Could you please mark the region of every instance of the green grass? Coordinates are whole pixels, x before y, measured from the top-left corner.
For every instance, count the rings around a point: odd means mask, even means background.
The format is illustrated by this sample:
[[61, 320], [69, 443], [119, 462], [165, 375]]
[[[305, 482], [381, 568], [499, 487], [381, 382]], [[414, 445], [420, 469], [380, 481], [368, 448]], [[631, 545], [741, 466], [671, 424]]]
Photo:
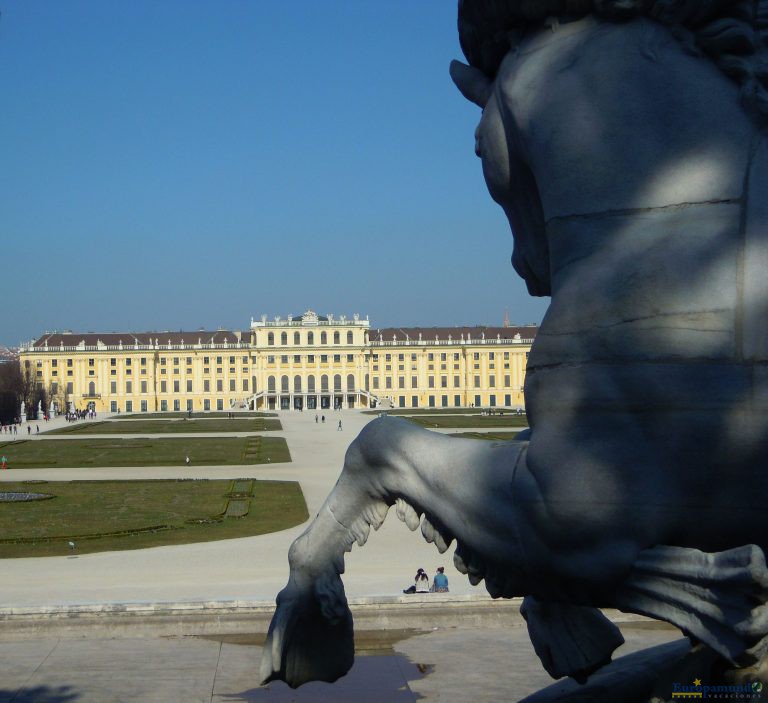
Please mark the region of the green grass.
[[[32, 502], [0, 503], [0, 558], [64, 555], [192, 543], [257, 535], [283, 530], [304, 522], [309, 517], [299, 483], [242, 479], [237, 481], [225, 480], [78, 481], [66, 482], [2, 482], [0, 490], [54, 494], [54, 499]], [[247, 513], [242, 517], [224, 517], [230, 500], [247, 503]], [[76, 542], [74, 551], [67, 546], [70, 540]]]
[[483, 411], [479, 408], [470, 408], [462, 407], [444, 408], [413, 408], [379, 409], [364, 411], [363, 414], [374, 415], [378, 415], [382, 412], [393, 415], [427, 415], [450, 414], [479, 414]]
[[508, 441], [513, 439], [519, 434], [516, 432], [464, 432], [448, 435], [454, 437], [500, 441]]
[[474, 428], [497, 427], [524, 427], [528, 425], [527, 415], [504, 414], [506, 415], [477, 415], [467, 416], [445, 415], [436, 415], [409, 417], [405, 418], [426, 428]]
[[67, 468], [123, 466], [184, 466], [186, 455], [190, 457], [193, 466], [210, 465], [246, 465], [292, 461], [285, 439], [277, 437], [249, 436], [245, 437], [200, 438], [120, 439], [47, 439], [0, 442], [0, 453], [7, 457], [9, 468], [16, 469], [41, 468]]
[[[211, 411], [207, 412], [192, 412], [192, 418], [227, 418], [230, 414], [239, 417], [255, 418], [260, 417], [277, 417], [277, 413], [272, 412], [250, 411]], [[162, 419], [185, 418], [190, 416], [188, 412], [169, 411], [167, 412], [155, 412], [124, 414], [114, 415], [113, 417], [117, 419], [132, 419], [136, 418], [149, 419]]]
[[69, 424], [64, 427], [47, 432], [46, 434], [148, 434], [173, 433], [207, 433], [277, 431], [283, 429], [279, 420], [269, 418], [239, 419], [182, 419], [118, 420], [110, 420], [98, 422], [78, 422]]

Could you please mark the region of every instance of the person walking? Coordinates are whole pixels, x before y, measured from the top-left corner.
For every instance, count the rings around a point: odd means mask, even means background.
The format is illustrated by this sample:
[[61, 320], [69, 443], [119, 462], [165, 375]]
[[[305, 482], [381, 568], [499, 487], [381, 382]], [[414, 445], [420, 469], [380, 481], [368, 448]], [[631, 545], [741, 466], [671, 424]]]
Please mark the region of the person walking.
[[342, 422], [340, 419], [338, 423], [337, 431], [342, 431]]
[[324, 424], [325, 422], [325, 418], [324, 413], [321, 418], [322, 423]]
[[317, 414], [316, 413], [315, 420], [316, 424], [318, 423], [319, 419]]
[[8, 468], [7, 463], [7, 458], [4, 454], [0, 459], [1, 466], [4, 471]]

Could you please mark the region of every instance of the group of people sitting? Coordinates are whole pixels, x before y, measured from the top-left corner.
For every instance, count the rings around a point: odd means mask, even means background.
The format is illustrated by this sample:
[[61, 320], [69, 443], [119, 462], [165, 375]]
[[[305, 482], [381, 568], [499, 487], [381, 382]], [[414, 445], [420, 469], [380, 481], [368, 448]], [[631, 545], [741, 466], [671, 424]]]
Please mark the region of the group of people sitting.
[[448, 579], [444, 572], [444, 567], [439, 567], [430, 586], [430, 580], [424, 569], [420, 568], [418, 569], [414, 579], [414, 584], [403, 590], [403, 593], [409, 594], [416, 593], [443, 593], [449, 591], [448, 584]]

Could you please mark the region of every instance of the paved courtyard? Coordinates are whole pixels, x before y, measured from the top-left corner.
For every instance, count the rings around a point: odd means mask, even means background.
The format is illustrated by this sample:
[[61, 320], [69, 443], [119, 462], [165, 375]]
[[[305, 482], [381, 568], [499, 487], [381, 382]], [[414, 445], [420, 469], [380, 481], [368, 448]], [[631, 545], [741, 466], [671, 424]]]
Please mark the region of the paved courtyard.
[[[133, 636], [129, 627], [118, 636], [96, 618], [68, 631], [43, 613], [49, 608], [61, 613], [109, 606], [116, 612], [125, 607], [164, 604], [225, 603], [232, 601], [269, 605], [288, 579], [287, 548], [306, 525], [278, 533], [233, 540], [110, 553], [4, 560], [0, 574], [0, 613], [38, 613], [36, 623], [0, 621], [0, 703], [217, 702], [359, 701], [388, 703], [392, 701], [490, 702], [518, 700], [552, 683], [535, 656], [521, 619], [507, 627], [486, 614], [473, 623], [467, 615], [474, 603], [481, 609], [488, 598], [483, 587], [474, 587], [452, 567], [452, 550], [442, 556], [417, 533], [411, 533], [391, 512], [380, 531], [346, 557], [345, 588], [350, 598], [375, 604], [400, 595], [395, 608], [407, 613], [410, 630], [358, 634], [356, 663], [349, 675], [335, 684], [311, 683], [295, 692], [279, 682], [261, 688], [257, 677], [264, 629], [244, 634], [242, 617], [234, 636], [166, 636], [173, 626], [133, 628], [144, 637]], [[311, 515], [315, 515], [339, 474], [347, 445], [373, 416], [354, 411], [327, 412], [325, 424], [315, 422], [314, 412], [279, 414], [293, 463], [235, 467], [175, 467], [6, 470], [0, 480], [142, 479], [196, 477], [215, 478], [248, 477], [300, 481]], [[453, 628], [450, 614], [435, 618], [435, 610], [401, 596], [418, 566], [432, 573], [440, 564], [446, 567], [454, 600], [450, 607], [464, 618]], [[626, 652], [679, 638], [675, 630], [625, 623]], [[33, 441], [53, 441], [41, 433]], [[228, 631], [224, 619], [218, 631]]]

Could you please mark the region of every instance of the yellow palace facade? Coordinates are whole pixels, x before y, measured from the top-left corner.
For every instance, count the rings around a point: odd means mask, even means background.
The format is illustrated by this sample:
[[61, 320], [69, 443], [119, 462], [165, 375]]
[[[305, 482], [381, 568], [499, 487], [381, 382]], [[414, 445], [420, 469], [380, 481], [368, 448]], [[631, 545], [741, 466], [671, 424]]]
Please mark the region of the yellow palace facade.
[[302, 316], [252, 320], [249, 331], [210, 331], [123, 333], [48, 333], [20, 348], [21, 371], [34, 377], [54, 410], [90, 408], [99, 412], [199, 412], [248, 408], [259, 410], [322, 410], [334, 408], [375, 407], [385, 402], [399, 408], [481, 407], [522, 408], [526, 361], [537, 327], [420, 327], [372, 329], [368, 318], [321, 316], [308, 309]]

